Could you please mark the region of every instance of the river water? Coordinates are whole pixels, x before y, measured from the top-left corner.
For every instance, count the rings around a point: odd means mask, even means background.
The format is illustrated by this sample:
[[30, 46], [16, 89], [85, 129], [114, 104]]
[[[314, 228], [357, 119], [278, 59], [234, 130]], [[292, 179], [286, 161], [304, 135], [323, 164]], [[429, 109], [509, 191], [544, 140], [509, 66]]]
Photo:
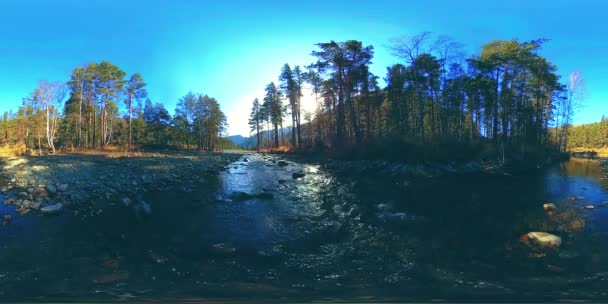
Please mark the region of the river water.
[[[608, 171], [592, 161], [574, 160], [520, 177], [479, 175], [450, 176], [429, 180], [404, 181], [381, 177], [331, 173], [318, 164], [291, 162], [281, 167], [274, 156], [252, 154], [229, 166], [217, 176], [210, 177], [200, 188], [168, 193], [151, 190], [141, 196], [150, 206], [151, 214], [112, 202], [95, 202], [99, 208], [95, 216], [81, 217], [68, 210], [57, 216], [15, 215], [11, 206], [0, 205], [0, 213], [14, 215], [9, 224], [0, 227], [0, 299], [41, 301], [70, 300], [225, 299], [359, 301], [459, 301], [463, 300], [500, 301], [608, 300], [608, 208], [602, 208], [602, 202], [608, 201]], [[520, 236], [531, 231], [547, 231], [563, 237], [562, 247], [541, 257], [532, 255], [519, 241]], [[550, 202], [556, 204], [561, 213], [559, 223], [546, 215], [542, 204]]]

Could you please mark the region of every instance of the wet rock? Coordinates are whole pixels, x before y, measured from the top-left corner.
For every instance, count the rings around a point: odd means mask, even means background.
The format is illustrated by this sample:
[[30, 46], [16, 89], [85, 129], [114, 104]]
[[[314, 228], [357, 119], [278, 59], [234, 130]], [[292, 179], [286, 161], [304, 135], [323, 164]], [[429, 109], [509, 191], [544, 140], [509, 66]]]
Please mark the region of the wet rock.
[[584, 206], [584, 209], [591, 210], [591, 209], [595, 209], [595, 206], [591, 205], [588, 205]]
[[520, 237], [521, 242], [534, 250], [540, 251], [544, 251], [556, 249], [560, 246], [562, 242], [561, 237], [549, 233], [543, 232], [530, 232]]
[[303, 178], [306, 174], [302, 172], [295, 172], [292, 174], [292, 178], [294, 179]]
[[148, 250], [148, 257], [153, 261], [160, 264], [167, 262], [168, 259], [158, 254], [151, 250]]
[[53, 185], [51, 184], [47, 184], [45, 188], [48, 192], [52, 194], [57, 192], [57, 188]]
[[131, 205], [131, 200], [127, 197], [122, 197], [120, 200], [121, 203], [127, 207]]
[[402, 212], [382, 212], [378, 214], [378, 218], [381, 222], [386, 223], [400, 224], [416, 222], [423, 222], [427, 220], [425, 217], [409, 214]]
[[264, 192], [253, 194], [238, 191], [231, 194], [231, 199], [234, 201], [243, 201], [253, 199], [262, 199], [264, 200], [271, 199], [275, 196], [272, 193], [268, 192]]
[[561, 273], [565, 272], [565, 269], [561, 267], [553, 265], [547, 265], [546, 267], [548, 271], [550, 271], [556, 273]]
[[582, 219], [578, 219], [558, 226], [557, 230], [560, 231], [565, 231], [574, 232], [582, 230], [585, 226], [586, 222]]
[[284, 184], [286, 181], [282, 179], [279, 179], [278, 182], [280, 184]]
[[212, 245], [211, 248], [212, 252], [216, 254], [232, 254], [236, 252], [236, 248], [232, 245], [228, 243], [217, 243], [219, 244]]
[[598, 204], [598, 207], [607, 207], [608, 205], [608, 201], [604, 201], [606, 202], [600, 202], [602, 203]]
[[134, 207], [137, 216], [139, 216], [150, 215], [152, 212], [150, 204], [140, 199], [139, 201]]
[[18, 210], [18, 213], [23, 216], [24, 215], [25, 215], [30, 212], [30, 209], [22, 209]]
[[63, 208], [63, 204], [61, 203], [58, 203], [51, 205], [40, 208], [40, 211], [44, 214], [55, 214], [60, 212]]
[[118, 259], [106, 258], [108, 259], [104, 259], [102, 263], [103, 267], [114, 270], [119, 268], [120, 266], [120, 262]]
[[281, 160], [277, 162], [278, 166], [282, 166], [281, 167], [289, 165], [287, 164], [289, 163], [283, 160]]
[[110, 274], [106, 274], [100, 275], [94, 278], [93, 282], [97, 284], [109, 284], [122, 281], [125, 281], [129, 279], [129, 273], [125, 271], [118, 271]]
[[551, 203], [547, 203], [543, 205], [543, 209], [546, 211], [556, 211], [558, 209], [557, 206]]
[[251, 160], [247, 157], [246, 157], [242, 160], [245, 162], [249, 162]]
[[57, 186], [57, 190], [60, 192], [63, 192], [67, 191], [68, 187], [68, 185], [66, 184], [60, 184], [61, 185]]

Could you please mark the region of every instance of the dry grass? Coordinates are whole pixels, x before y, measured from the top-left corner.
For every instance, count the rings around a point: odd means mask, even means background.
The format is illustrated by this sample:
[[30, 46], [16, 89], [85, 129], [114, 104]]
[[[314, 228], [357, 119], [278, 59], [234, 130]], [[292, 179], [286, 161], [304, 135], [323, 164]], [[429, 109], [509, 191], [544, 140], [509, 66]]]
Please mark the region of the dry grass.
[[577, 147], [569, 149], [569, 152], [579, 152], [577, 153], [586, 152], [596, 152], [598, 157], [607, 158], [608, 158], [608, 147], [600, 148], [594, 148], [580, 147]]
[[0, 157], [10, 157], [21, 156], [25, 154], [26, 150], [26, 148], [24, 144], [20, 144], [22, 145], [12, 145], [4, 146], [0, 147]]
[[295, 148], [290, 146], [278, 146], [280, 147], [261, 149], [260, 152], [271, 153], [283, 153], [294, 152], [295, 150]]

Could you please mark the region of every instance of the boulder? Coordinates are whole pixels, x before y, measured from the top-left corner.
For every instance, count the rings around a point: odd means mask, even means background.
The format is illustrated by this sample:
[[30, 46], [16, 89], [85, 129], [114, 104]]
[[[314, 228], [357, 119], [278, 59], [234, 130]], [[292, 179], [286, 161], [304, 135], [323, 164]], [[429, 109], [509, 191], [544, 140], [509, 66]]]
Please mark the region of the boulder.
[[40, 208], [40, 211], [44, 214], [54, 214], [60, 212], [63, 208], [63, 204], [61, 203], [58, 203], [51, 205]]
[[558, 209], [557, 206], [551, 203], [547, 203], [543, 205], [543, 209], [546, 211], [554, 211]]
[[50, 184], [46, 185], [45, 189], [50, 193], [55, 193], [57, 192], [57, 188], [53, 185]]
[[305, 176], [305, 173], [301, 172], [295, 172], [292, 174], [292, 178], [296, 179], [301, 178]]
[[279, 160], [281, 161], [278, 161], [278, 165], [281, 166], [287, 166], [288, 164], [289, 163], [283, 160]]
[[520, 237], [520, 241], [524, 244], [532, 248], [532, 249], [544, 251], [558, 248], [562, 242], [561, 237], [545, 232], [530, 232], [525, 234]]

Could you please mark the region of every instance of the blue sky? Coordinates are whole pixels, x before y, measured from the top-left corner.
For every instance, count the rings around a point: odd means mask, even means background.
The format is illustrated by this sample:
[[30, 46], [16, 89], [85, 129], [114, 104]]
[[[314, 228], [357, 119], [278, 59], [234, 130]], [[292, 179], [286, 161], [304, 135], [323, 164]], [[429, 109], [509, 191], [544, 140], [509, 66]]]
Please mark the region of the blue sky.
[[0, 111], [17, 108], [21, 101], [42, 79], [67, 81], [73, 67], [91, 62], [109, 60], [129, 73], [140, 72], [148, 84], [149, 97], [156, 102], [163, 102], [172, 113], [178, 99], [189, 91], [205, 93], [217, 98], [228, 116], [231, 134], [248, 134], [246, 119], [252, 98], [262, 96], [264, 86], [271, 81], [276, 81], [283, 63], [306, 65], [314, 60], [309, 56], [315, 43], [336, 40], [356, 39], [375, 46], [376, 53], [371, 71], [384, 78], [387, 66], [398, 62], [386, 48], [392, 38], [427, 31], [449, 36], [464, 44], [467, 55], [476, 53], [483, 44], [492, 40], [517, 38], [523, 41], [539, 38], [550, 38], [542, 54], [559, 67], [560, 75], [576, 70], [581, 71], [586, 79], [587, 91], [585, 105], [575, 117], [575, 123], [598, 121], [602, 114], [608, 114], [608, 78], [605, 71], [608, 66], [608, 28], [604, 15], [608, 8], [608, 1], [597, 0], [477, 1], [428, 0], [424, 1], [316, 1], [210, 1], [198, 0], [149, 1], [1, 0], [0, 5]]

